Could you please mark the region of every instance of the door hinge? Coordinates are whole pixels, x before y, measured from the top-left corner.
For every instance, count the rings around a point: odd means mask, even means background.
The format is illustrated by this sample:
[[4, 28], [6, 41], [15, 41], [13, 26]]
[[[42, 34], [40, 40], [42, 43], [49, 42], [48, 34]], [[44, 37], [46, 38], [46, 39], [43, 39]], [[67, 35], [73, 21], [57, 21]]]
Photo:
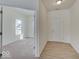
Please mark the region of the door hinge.
[[3, 12], [4, 11], [0, 11], [1, 15]]
[[0, 32], [0, 35], [2, 35], [2, 32]]
[[35, 46], [32, 48], [35, 49]]

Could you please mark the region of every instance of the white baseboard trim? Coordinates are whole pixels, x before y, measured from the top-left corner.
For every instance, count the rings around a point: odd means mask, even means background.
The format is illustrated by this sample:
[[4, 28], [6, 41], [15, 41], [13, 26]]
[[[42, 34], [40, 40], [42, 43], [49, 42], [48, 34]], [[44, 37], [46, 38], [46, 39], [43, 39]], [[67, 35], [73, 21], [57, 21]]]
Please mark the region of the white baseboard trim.
[[74, 44], [70, 43], [71, 45], [78, 54], [79, 54], [79, 50]]
[[59, 41], [53, 40], [55, 41], [49, 40], [49, 42], [60, 42], [65, 43], [69, 43], [71, 42], [63, 41]]
[[43, 52], [45, 47], [46, 47], [48, 40], [41, 49], [40, 53], [39, 51], [40, 56], [39, 57], [41, 56], [42, 52]]

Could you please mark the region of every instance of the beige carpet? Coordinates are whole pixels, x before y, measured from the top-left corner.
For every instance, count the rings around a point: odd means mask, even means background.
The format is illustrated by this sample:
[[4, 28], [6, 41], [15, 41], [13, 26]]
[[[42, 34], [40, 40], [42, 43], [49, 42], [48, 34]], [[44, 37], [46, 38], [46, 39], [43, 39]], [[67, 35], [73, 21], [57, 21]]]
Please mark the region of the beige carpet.
[[41, 55], [40, 59], [79, 59], [79, 56], [70, 44], [65, 43], [53, 42], [48, 42], [42, 54]]
[[3, 54], [1, 58], [0, 56], [0, 59], [34, 59], [33, 56], [34, 58], [33, 49], [33, 39], [31, 38], [27, 38], [23, 40], [19, 40], [5, 46], [3, 46], [3, 50], [2, 54]]

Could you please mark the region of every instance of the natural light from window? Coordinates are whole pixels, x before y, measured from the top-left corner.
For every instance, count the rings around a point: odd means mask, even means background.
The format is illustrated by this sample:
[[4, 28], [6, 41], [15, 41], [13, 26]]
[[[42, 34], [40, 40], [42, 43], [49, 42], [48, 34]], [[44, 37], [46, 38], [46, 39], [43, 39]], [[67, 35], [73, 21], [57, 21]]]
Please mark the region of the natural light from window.
[[22, 27], [22, 20], [18, 19], [16, 19], [16, 37], [17, 35], [20, 39], [21, 41], [23, 38]]

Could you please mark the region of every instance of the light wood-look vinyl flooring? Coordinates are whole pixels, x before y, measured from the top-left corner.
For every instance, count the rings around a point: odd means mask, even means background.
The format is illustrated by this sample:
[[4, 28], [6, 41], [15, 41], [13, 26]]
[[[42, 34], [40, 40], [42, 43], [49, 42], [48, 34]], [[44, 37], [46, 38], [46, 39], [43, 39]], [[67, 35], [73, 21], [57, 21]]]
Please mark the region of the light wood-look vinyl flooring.
[[66, 43], [58, 42], [48, 42], [44, 50], [41, 55], [40, 59], [79, 59], [79, 55], [70, 44]]

